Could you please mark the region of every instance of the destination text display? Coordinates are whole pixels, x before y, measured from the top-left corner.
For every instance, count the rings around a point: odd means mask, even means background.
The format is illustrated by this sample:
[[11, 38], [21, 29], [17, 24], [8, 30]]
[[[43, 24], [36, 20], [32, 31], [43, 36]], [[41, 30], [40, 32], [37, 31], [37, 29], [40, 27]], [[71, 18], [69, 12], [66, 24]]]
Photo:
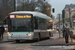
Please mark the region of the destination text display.
[[31, 18], [31, 15], [10, 15], [10, 18]]

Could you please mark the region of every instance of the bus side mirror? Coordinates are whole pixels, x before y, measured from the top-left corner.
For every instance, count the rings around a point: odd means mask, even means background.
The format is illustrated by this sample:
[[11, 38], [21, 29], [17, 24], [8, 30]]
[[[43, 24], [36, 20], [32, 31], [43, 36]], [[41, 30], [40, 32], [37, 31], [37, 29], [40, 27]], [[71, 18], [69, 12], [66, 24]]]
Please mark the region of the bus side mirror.
[[3, 24], [6, 24], [6, 22], [9, 17], [5, 17], [4, 21], [3, 19]]

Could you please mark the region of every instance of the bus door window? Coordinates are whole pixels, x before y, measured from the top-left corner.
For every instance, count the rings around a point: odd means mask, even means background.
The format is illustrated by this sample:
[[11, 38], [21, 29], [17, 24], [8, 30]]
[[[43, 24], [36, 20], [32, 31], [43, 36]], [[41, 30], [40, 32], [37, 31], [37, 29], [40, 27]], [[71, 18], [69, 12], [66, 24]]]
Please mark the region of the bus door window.
[[73, 22], [74, 30], [75, 28], [75, 22]]
[[75, 27], [75, 22], [73, 22], [73, 26]]
[[38, 29], [38, 20], [35, 16], [34, 18], [34, 28], [37, 29]]

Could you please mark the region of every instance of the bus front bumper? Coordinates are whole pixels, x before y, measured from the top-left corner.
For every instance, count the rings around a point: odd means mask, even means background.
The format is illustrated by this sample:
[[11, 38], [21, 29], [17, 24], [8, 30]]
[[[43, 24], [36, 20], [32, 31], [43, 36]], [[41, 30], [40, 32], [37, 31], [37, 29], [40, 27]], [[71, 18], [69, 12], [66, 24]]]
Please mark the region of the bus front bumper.
[[33, 36], [29, 36], [31, 37], [8, 37], [8, 40], [33, 40]]

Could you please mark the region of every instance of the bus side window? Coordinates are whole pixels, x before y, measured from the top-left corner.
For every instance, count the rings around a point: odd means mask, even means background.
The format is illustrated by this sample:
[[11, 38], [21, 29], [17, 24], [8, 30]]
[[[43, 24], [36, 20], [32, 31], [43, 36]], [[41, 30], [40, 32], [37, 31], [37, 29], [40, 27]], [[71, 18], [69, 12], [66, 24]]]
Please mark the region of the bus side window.
[[34, 19], [34, 29], [38, 29], [38, 20], [35, 16]]

